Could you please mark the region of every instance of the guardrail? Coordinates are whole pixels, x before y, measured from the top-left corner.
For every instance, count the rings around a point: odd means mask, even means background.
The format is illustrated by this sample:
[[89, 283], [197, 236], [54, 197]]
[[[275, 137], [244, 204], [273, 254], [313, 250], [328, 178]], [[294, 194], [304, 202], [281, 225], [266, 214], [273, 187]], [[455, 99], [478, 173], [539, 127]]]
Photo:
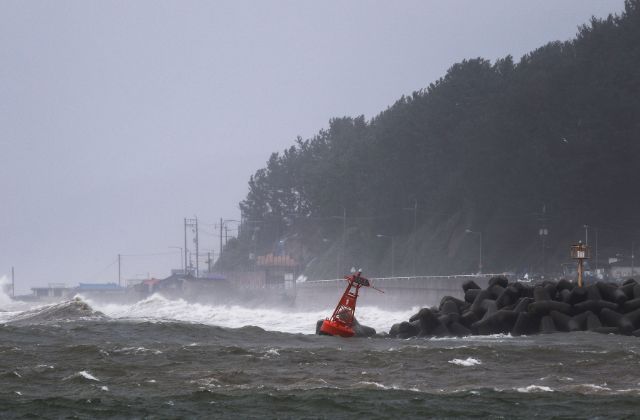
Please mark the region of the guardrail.
[[[383, 307], [390, 306], [405, 308], [409, 305], [436, 305], [443, 296], [451, 296], [463, 298], [462, 284], [468, 280], [473, 280], [482, 288], [487, 287], [489, 279], [496, 276], [513, 277], [508, 275], [491, 273], [492, 274], [468, 274], [437, 276], [375, 277], [367, 277], [374, 286], [383, 290], [385, 294], [369, 293], [366, 299], [367, 304], [372, 304]], [[314, 305], [318, 306], [321, 302], [326, 305], [331, 305], [346, 285], [344, 279], [326, 279], [308, 281], [297, 284], [297, 299], [300, 304], [310, 307]]]
[[[464, 274], [452, 275], [430, 276], [413, 276], [391, 277], [369, 277], [369, 280], [374, 284], [387, 284], [400, 287], [404, 283], [411, 283], [415, 284], [418, 282], [434, 282], [438, 280], [469, 279], [485, 279], [488, 281], [491, 277], [502, 276], [509, 278], [510, 274], [500, 273], [492, 273], [490, 274]], [[309, 280], [304, 282], [298, 283], [297, 287], [320, 287], [329, 285], [334, 283], [338, 283], [342, 284], [343, 279], [324, 279], [322, 280]]]

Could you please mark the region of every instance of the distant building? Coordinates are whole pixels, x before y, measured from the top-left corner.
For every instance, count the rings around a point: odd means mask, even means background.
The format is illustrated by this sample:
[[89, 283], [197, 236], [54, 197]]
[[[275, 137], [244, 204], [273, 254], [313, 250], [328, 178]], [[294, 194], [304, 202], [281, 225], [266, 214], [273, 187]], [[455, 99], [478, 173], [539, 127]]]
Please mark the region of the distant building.
[[292, 258], [288, 255], [283, 255], [266, 254], [266, 255], [257, 257], [256, 265], [265, 272], [265, 287], [269, 288], [278, 287], [288, 288], [295, 287], [295, 279], [297, 278], [299, 269], [299, 264]]
[[116, 283], [80, 283], [75, 289], [74, 287], [75, 292], [80, 293], [103, 294], [112, 294], [123, 293], [126, 289], [117, 285]]
[[55, 283], [51, 283], [46, 287], [37, 287], [31, 288], [34, 297], [38, 299], [45, 298], [65, 298], [69, 296], [73, 293], [71, 288], [67, 288], [65, 284]]
[[610, 277], [613, 279], [617, 279], [619, 280], [629, 278], [640, 275], [640, 267], [635, 267], [620, 265], [616, 265], [615, 263], [611, 265], [610, 272]]

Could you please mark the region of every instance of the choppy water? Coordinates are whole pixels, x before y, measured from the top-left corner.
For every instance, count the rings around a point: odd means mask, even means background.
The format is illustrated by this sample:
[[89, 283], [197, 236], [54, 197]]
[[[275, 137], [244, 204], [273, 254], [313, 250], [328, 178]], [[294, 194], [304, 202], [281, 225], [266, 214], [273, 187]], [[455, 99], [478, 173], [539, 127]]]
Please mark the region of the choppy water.
[[[640, 411], [640, 339], [633, 337], [579, 333], [529, 337], [496, 336], [456, 339], [347, 339], [313, 336], [316, 320], [328, 314], [319, 312], [306, 313], [195, 304], [155, 296], [132, 305], [102, 305], [84, 300], [35, 308], [1, 299], [0, 326], [0, 414], [3, 418], [36, 416], [93, 418], [98, 417], [178, 417], [291, 418], [488, 417], [505, 418], [558, 417], [605, 418], [636, 417]], [[414, 310], [394, 313], [364, 306], [357, 311], [362, 322], [387, 331], [392, 323], [407, 319]]]

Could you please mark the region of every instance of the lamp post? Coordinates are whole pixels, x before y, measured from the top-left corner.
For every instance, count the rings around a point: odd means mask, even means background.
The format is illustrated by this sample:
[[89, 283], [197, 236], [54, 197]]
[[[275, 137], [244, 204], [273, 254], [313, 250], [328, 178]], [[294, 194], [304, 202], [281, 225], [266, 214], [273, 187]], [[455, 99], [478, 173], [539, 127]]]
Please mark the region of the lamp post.
[[596, 275], [599, 275], [598, 258], [598, 229], [596, 226], [595, 231], [595, 261]]
[[413, 207], [409, 208], [403, 208], [403, 210], [409, 211], [413, 211], [413, 225], [412, 246], [412, 274], [415, 278], [416, 274], [416, 245], [417, 223], [417, 210], [418, 206], [417, 199], [414, 199], [414, 203]]
[[467, 229], [466, 228], [465, 233], [470, 234], [475, 234], [479, 235], [479, 257], [478, 274], [482, 274], [482, 232], [478, 232], [470, 230], [471, 229]]
[[539, 236], [541, 237], [542, 245], [542, 273], [546, 275], [546, 268], [545, 249], [545, 242], [546, 238], [548, 235], [548, 229], [546, 228], [540, 228], [539, 231]]
[[633, 240], [631, 243], [631, 277], [635, 276], [634, 275], [634, 254], [634, 246], [635, 244]]
[[389, 235], [377, 234], [376, 237], [381, 238], [390, 238], [391, 242], [391, 277], [395, 277], [395, 273], [394, 264], [395, 256], [394, 258], [395, 253], [394, 236]]
[[174, 246], [167, 247], [171, 249], [176, 249], [180, 250], [181, 269], [184, 274], [184, 272], [185, 263], [182, 257], [183, 252], [183, 248], [182, 247]]
[[585, 230], [585, 246], [588, 246], [588, 230], [589, 226], [585, 224], [583, 226]]

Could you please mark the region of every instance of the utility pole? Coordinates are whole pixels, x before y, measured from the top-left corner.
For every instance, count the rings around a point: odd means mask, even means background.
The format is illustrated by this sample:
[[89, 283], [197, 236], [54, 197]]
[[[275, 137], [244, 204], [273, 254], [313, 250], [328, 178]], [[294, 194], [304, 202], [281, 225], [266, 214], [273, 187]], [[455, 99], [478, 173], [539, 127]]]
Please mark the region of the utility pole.
[[588, 230], [589, 226], [585, 224], [583, 227], [585, 228], [585, 246], [588, 246]]
[[224, 223], [223, 218], [220, 218], [219, 233], [219, 240], [220, 242], [219, 247], [220, 245], [219, 252], [219, 259], [220, 259], [223, 249], [223, 227]]
[[402, 210], [413, 211], [413, 230], [411, 238], [412, 238], [411, 242], [412, 250], [412, 274], [414, 277], [417, 275], [416, 270], [416, 265], [417, 251], [416, 247], [417, 225], [417, 209], [418, 207], [417, 198], [414, 198], [414, 206], [411, 208], [404, 208]]
[[184, 218], [184, 266], [183, 275], [186, 275], [188, 272], [188, 255], [187, 234], [187, 220], [188, 219]]
[[15, 281], [14, 268], [13, 265], [11, 269], [12, 287], [12, 297], [15, 297]]
[[595, 262], [596, 276], [598, 273], [598, 228], [595, 228]]
[[414, 278], [417, 274], [416, 269], [416, 263], [417, 251], [416, 247], [417, 225], [417, 205], [418, 207], [417, 199], [414, 199], [414, 206], [413, 210], [414, 214], [413, 235], [413, 255], [412, 264], [413, 274]]
[[195, 255], [196, 259], [194, 275], [197, 277], [199, 272], [198, 256], [199, 246], [199, 242], [198, 221], [197, 216], [193, 218], [185, 218], [184, 221], [185, 247], [185, 274], [189, 274], [193, 268], [192, 264], [187, 264], [188, 249], [187, 234], [187, 228], [192, 227], [193, 229], [194, 237], [193, 241], [195, 245]]
[[121, 254], [118, 254], [118, 286], [121, 287]]
[[542, 247], [542, 273], [546, 275], [546, 253], [545, 255], [546, 247], [546, 238], [548, 234], [548, 229], [545, 227], [539, 229], [539, 236], [541, 237]]
[[479, 232], [479, 272], [481, 275], [482, 271], [482, 232]]
[[632, 241], [631, 246], [631, 275], [633, 278], [634, 274], [634, 265], [635, 267], [634, 260], [634, 241]]
[[539, 222], [541, 226], [539, 230], [539, 235], [541, 239], [542, 245], [542, 274], [545, 275], [546, 273], [546, 238], [549, 232], [547, 227], [546, 210], [546, 204], [543, 204], [542, 212], [540, 217]]
[[228, 240], [228, 227], [225, 222], [225, 239], [224, 243], [226, 247]]
[[198, 220], [196, 216], [195, 221], [195, 238], [196, 258], [196, 272], [195, 278], [199, 277], [199, 246], [198, 225]]

